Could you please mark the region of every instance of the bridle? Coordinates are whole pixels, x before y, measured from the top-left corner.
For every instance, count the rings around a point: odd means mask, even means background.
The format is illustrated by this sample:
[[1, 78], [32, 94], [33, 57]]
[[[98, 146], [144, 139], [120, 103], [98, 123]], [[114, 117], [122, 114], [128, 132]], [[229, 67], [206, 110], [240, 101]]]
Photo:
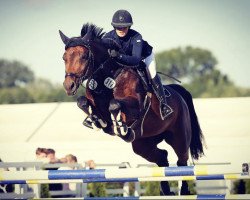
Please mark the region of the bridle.
[[[89, 53], [87, 62], [88, 62], [86, 67], [87, 67], [85, 74], [84, 71], [81, 73], [69, 73], [65, 72], [65, 78], [68, 77], [72, 77], [78, 80], [77, 83], [79, 85], [81, 85], [85, 79], [86, 80], [90, 75], [90, 68], [93, 68], [94, 64], [94, 57], [92, 51], [90, 50], [90, 46], [85, 45], [81, 44], [80, 46], [82, 46], [86, 48], [87, 48]], [[76, 46], [78, 46], [77, 44]], [[66, 47], [65, 49], [67, 49]]]
[[[95, 68], [94, 55], [89, 44], [83, 43], [81, 40], [81, 43], [76, 43], [73, 45], [66, 45], [65, 49], [69, 48], [70, 47], [80, 46], [85, 47], [88, 51], [89, 52], [87, 62], [88, 62], [86, 67], [87, 69], [80, 73], [69, 73], [65, 72], [65, 78], [68, 77], [72, 77], [78, 80], [77, 81], [78, 86], [82, 85], [83, 81], [92, 77], [100, 70], [101, 70], [105, 67], [106, 63], [108, 63], [111, 59], [110, 57], [107, 59], [97, 67], [96, 65], [96, 70]], [[94, 71], [91, 71], [91, 69], [95, 69]], [[88, 43], [90, 42], [89, 40]]]

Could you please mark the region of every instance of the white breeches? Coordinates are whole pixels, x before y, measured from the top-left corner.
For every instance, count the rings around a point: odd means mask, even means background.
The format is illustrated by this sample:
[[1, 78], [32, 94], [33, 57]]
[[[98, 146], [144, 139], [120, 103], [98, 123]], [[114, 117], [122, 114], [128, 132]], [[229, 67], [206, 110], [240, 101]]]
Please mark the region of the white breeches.
[[146, 66], [146, 68], [147, 72], [151, 79], [153, 79], [156, 75], [156, 65], [154, 53], [152, 52], [150, 55], [143, 60], [145, 62]]

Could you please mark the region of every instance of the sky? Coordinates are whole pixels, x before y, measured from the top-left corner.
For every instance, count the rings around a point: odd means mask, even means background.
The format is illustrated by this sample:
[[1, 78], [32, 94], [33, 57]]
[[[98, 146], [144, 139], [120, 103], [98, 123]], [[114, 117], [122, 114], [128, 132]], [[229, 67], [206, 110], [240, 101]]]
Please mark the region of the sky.
[[62, 84], [64, 77], [64, 64], [62, 57], [64, 50], [64, 45], [59, 37], [58, 30], [62, 30], [68, 37], [79, 36], [83, 24], [89, 22], [103, 28], [106, 32], [112, 30], [111, 21], [112, 17], [115, 11], [119, 9], [126, 9], [132, 14], [134, 23], [132, 28], [140, 32], [145, 40], [149, 42], [154, 48], [155, 53], [174, 48], [183, 47], [190, 45], [211, 51], [217, 59], [219, 63], [217, 67], [222, 73], [226, 74], [239, 86], [246, 87], [250, 87], [250, 60], [250, 0], [244, 0], [156, 0], [152, 1], [138, 0], [61, 0], [0, 0], [0, 59], [16, 60], [20, 61], [29, 67], [35, 73], [36, 77], [46, 78], [52, 82]]

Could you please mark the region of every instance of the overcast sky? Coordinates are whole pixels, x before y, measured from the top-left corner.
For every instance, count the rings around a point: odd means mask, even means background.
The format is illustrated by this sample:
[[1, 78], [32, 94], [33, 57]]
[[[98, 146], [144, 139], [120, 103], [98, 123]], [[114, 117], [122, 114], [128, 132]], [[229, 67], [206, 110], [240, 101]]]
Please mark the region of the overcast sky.
[[142, 35], [154, 48], [155, 52], [189, 45], [206, 49], [211, 51], [219, 62], [218, 69], [229, 76], [237, 85], [250, 87], [250, 7], [250, 0], [244, 0], [157, 0], [151, 1], [137, 0], [45, 0], [0, 0], [0, 58], [9, 59], [15, 59], [20, 61], [27, 65], [34, 71], [36, 76], [46, 78], [53, 82], [62, 83], [64, 78], [64, 64], [62, 60], [62, 55], [64, 51], [64, 46], [60, 39], [58, 32], [59, 29], [69, 36], [79, 36], [82, 25], [87, 22], [91, 22], [103, 28], [106, 32], [112, 29], [110, 24], [113, 13], [119, 9], [126, 9], [131, 12], [134, 20], [134, 24], [132, 28], [138, 30]]

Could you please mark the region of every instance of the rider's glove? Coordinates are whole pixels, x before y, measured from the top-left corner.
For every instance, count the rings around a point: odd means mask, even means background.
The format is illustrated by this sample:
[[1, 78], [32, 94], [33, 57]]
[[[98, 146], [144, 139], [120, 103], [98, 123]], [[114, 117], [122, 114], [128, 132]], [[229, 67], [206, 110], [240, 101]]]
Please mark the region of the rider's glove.
[[108, 49], [108, 52], [111, 58], [116, 58], [120, 56], [120, 53], [117, 51], [113, 49]]

